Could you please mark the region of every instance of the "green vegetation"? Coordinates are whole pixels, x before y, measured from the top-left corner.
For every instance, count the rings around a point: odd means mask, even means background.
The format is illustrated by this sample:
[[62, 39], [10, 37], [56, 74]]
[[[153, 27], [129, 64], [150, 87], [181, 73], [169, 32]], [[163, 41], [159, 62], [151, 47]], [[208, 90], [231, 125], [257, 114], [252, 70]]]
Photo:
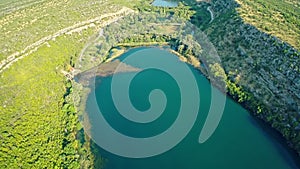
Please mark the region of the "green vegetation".
[[[50, 1], [44, 1], [21, 9], [15, 12], [10, 13], [1, 17], [0, 20], [1, 29], [0, 36], [2, 37], [0, 43], [0, 48], [2, 49], [0, 53], [0, 61], [15, 53], [16, 52], [20, 52], [27, 47], [43, 38], [56, 33], [63, 29], [74, 25], [80, 22], [96, 18], [102, 14], [112, 12], [105, 6], [110, 6], [117, 10], [121, 8], [112, 5], [111, 1], [100, 1], [96, 2], [90, 1], [66, 1], [52, 0]], [[11, 7], [17, 4], [11, 3]], [[20, 3], [19, 1], [14, 3]], [[43, 10], [46, 8], [48, 10]]]
[[171, 7], [159, 7], [153, 6], [148, 2], [142, 4], [137, 6], [137, 8], [139, 11], [152, 13], [153, 14], [154, 12], [158, 13], [163, 16], [167, 16], [167, 15], [171, 14], [175, 16], [179, 17], [183, 19], [189, 20], [195, 13], [196, 12], [190, 9], [192, 8], [183, 4], [185, 3], [179, 2], [178, 7], [175, 8]]
[[[255, 20], [256, 24], [268, 26], [267, 22], [273, 22], [270, 28], [275, 32], [271, 35], [254, 26], [249, 24], [245, 16], [254, 15], [234, 1], [214, 0], [212, 3], [212, 8], [216, 17], [210, 25], [205, 31], [217, 50], [222, 60], [222, 66], [226, 73], [228, 81], [226, 82], [229, 94], [237, 101], [240, 102], [254, 114], [265, 121], [271, 126], [280, 132], [293, 148], [300, 153], [300, 133], [299, 135], [300, 120], [299, 116], [300, 90], [299, 68], [300, 62], [299, 58], [300, 52], [289, 44], [295, 45], [289, 40], [297, 40], [297, 34], [293, 34], [293, 38], [286, 36], [287, 40], [278, 35], [275, 30], [289, 34], [291, 31], [283, 31], [286, 27], [295, 28], [298, 32], [297, 24], [290, 21], [285, 21], [290, 23], [276, 25], [276, 21], [270, 21], [273, 17], [264, 18], [258, 14], [254, 17], [261, 17]], [[290, 6], [290, 3], [279, 0], [275, 3], [272, 1], [273, 5], [282, 4], [276, 9], [271, 5], [271, 1], [265, 1], [249, 1], [248, 7], [257, 12], [255, 4], [267, 3], [266, 7], [269, 11], [260, 11], [261, 14], [266, 13], [273, 12]], [[291, 18], [295, 17], [299, 18], [296, 13], [295, 8], [291, 6], [290, 11], [285, 14], [291, 14]], [[240, 4], [246, 2], [246, 0], [239, 0]], [[281, 41], [280, 38], [288, 42], [288, 43]], [[272, 36], [277, 34], [279, 38]]]
[[[236, 11], [237, 4], [233, 2], [216, 1], [212, 9], [220, 13], [215, 13], [216, 17], [212, 23], [202, 27], [214, 44], [221, 58], [222, 64], [218, 63], [214, 63], [214, 59], [209, 57], [209, 52], [204, 50], [200, 55], [195, 52], [208, 48], [207, 44], [200, 42], [201, 47], [192, 51], [194, 45], [186, 43], [189, 36], [185, 36], [185, 39], [173, 33], [182, 29], [177, 25], [173, 23], [172, 28], [168, 25], [161, 30], [158, 23], [152, 24], [160, 18], [155, 15], [133, 17], [120, 23], [122, 26], [122, 30], [118, 29], [119, 25], [110, 25], [105, 35], [110, 45], [103, 45], [95, 51], [102, 56], [107, 56], [107, 52], [111, 47], [120, 45], [131, 46], [167, 42], [176, 51], [188, 59], [189, 55], [194, 56], [207, 66], [215, 79], [210, 79], [213, 84], [226, 84], [228, 94], [234, 99], [242, 104], [252, 112], [268, 122], [279, 131], [281, 132], [286, 139], [292, 141], [294, 148], [298, 150], [299, 136], [297, 133], [298, 122], [297, 113], [294, 100], [287, 98], [287, 86], [279, 86], [280, 81], [285, 81], [292, 86], [294, 94], [293, 99], [297, 100], [297, 88], [293, 82], [288, 82], [295, 77], [299, 70], [297, 67], [299, 52], [294, 49], [290, 46], [271, 36], [264, 33], [249, 25], [245, 24]], [[153, 10], [164, 16], [174, 15], [174, 9], [164, 8], [153, 8], [149, 9], [139, 9], [149, 14]], [[279, 65], [275, 64], [269, 65], [267, 64], [274, 62], [273, 58], [277, 58], [279, 63], [283, 63], [283, 59], [282, 54], [284, 54], [284, 65]], [[283, 76], [285, 72], [292, 72], [292, 77]], [[285, 110], [288, 106], [283, 106], [287, 104], [292, 104], [293, 109]], [[206, 69], [200, 66], [200, 70], [205, 74], [208, 74]], [[278, 86], [273, 86], [269, 83], [272, 79]], [[201, 36], [194, 34], [195, 39], [201, 39]], [[119, 37], [114, 37], [112, 33], [116, 33]], [[149, 25], [148, 27], [138, 26], [140, 25]], [[129, 23], [135, 23], [133, 27]], [[144, 34], [140, 32], [148, 32], [148, 34]], [[284, 91], [279, 94], [278, 90]], [[186, 19], [184, 15], [180, 17]], [[137, 26], [141, 30], [136, 30]], [[275, 93], [278, 96], [274, 97]], [[289, 113], [284, 113], [289, 110]], [[189, 29], [188, 27], [183, 29]]]
[[[0, 168], [89, 168], [103, 165], [103, 160], [92, 150], [95, 145], [85, 134], [78, 121], [79, 113], [76, 109], [79, 103], [80, 87], [66, 78], [61, 71], [70, 72], [74, 67], [82, 71], [89, 69], [108, 59], [110, 49], [117, 46], [153, 45], [153, 44], [168, 45], [178, 54], [183, 56], [190, 63], [201, 70], [204, 74], [208, 73], [199, 61], [207, 66], [218, 81], [226, 84], [229, 95], [278, 130], [291, 144], [300, 153], [299, 83], [300, 61], [299, 3], [297, 0], [278, 0], [274, 1], [268, 0], [251, 1], [247, 0], [238, 0], [239, 4], [231, 0], [213, 0], [211, 4], [204, 2], [187, 1], [180, 3], [177, 8], [163, 8], [150, 6], [150, 1], [130, 0], [95, 1], [89, 0], [77, 1], [39, 0], [13, 1], [5, 0], [0, 3], [0, 37], [0, 71], [8, 63], [16, 58], [24, 57], [0, 73]], [[179, 37], [178, 30], [182, 29], [181, 21], [190, 19], [197, 26], [206, 32], [209, 38], [215, 46], [221, 58], [222, 63], [216, 63], [209, 59], [208, 53], [199, 53], [206, 45], [200, 42], [201, 47], [194, 44], [191, 35]], [[103, 28], [103, 36], [99, 35], [99, 29], [103, 27], [102, 23], [123, 16], [123, 12], [115, 16], [98, 17], [119, 11], [124, 6], [138, 10], [140, 15], [132, 15], [116, 24], [112, 24]], [[166, 16], [171, 16], [168, 24], [161, 25], [158, 21]], [[216, 17], [211, 23], [210, 13], [206, 10], [210, 5]], [[113, 51], [111, 57], [115, 57], [126, 50], [122, 49]], [[265, 33], [277, 36], [280, 40]]]
[[[87, 155], [84, 151], [88, 151], [75, 139], [77, 134], [78, 120], [74, 108], [71, 104], [66, 102], [66, 98], [71, 89], [70, 83], [64, 80], [65, 78], [60, 71], [66, 67], [72, 55], [73, 57], [83, 45], [83, 35], [69, 36], [60, 37], [53, 41], [49, 42], [50, 47], [44, 45], [36, 52], [17, 62], [9, 69], [1, 74], [1, 104], [0, 108], [1, 116], [1, 127], [0, 168], [78, 168], [83, 163], [89, 163]], [[90, 34], [86, 31], [85, 35]]]
[[[61, 1], [52, 0], [48, 1], [4, 1], [0, 7], [2, 12], [0, 16], [1, 38], [0, 44], [1, 48], [0, 61], [9, 57], [8, 62], [16, 58], [23, 58], [13, 63], [8, 69], [3, 69], [0, 75], [0, 118], [0, 168], [92, 168], [95, 164], [102, 163], [100, 158], [96, 158], [91, 149], [93, 145], [78, 122], [78, 113], [74, 106], [72, 94], [74, 92], [71, 84], [62, 73], [70, 71], [85, 45], [88, 41], [90, 36], [97, 33], [102, 24], [123, 15], [123, 12], [115, 16], [107, 16], [112, 12], [120, 10], [124, 1], [75, 1]], [[0, 69], [4, 67], [2, 61]], [[8, 57], [17, 52], [18, 54]]]
[[238, 11], [245, 22], [253, 25], [259, 29], [269, 34], [276, 36], [282, 40], [287, 42], [293, 46], [297, 49], [300, 50], [300, 7], [300, 2], [297, 0], [288, 0], [290, 1], [282, 0], [258, 0], [254, 1], [250, 0], [236, 0], [240, 5]]

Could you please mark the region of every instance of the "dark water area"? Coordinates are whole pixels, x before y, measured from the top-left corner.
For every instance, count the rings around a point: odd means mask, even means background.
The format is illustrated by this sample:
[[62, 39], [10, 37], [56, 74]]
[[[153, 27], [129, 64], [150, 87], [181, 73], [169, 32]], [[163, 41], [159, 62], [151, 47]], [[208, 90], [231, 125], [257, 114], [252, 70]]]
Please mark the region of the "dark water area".
[[[212, 88], [208, 80], [197, 70], [189, 66], [197, 82], [200, 98], [200, 106], [198, 115], [195, 123], [191, 130], [185, 138], [171, 150], [159, 155], [147, 158], [128, 158], [115, 155], [99, 147], [97, 147], [102, 157], [107, 159], [104, 169], [242, 169], [298, 169], [293, 153], [292, 153], [274, 131], [250, 115], [243, 107], [227, 97], [223, 115], [218, 127], [212, 136], [204, 143], [200, 144], [198, 141], [200, 133], [206, 119], [210, 106], [216, 106], [211, 104], [211, 94]], [[120, 115], [114, 104], [111, 92], [111, 85], [112, 77], [106, 77], [101, 79], [101, 83], [97, 84], [95, 91], [96, 100], [103, 115], [108, 123], [117, 131], [131, 137], [142, 138], [148, 137], [159, 134], [168, 129], [177, 118], [180, 107], [180, 92], [179, 87], [174, 78], [167, 73], [156, 69], [149, 69], [139, 72], [131, 83], [129, 93], [132, 104], [139, 110], [144, 111], [149, 108], [150, 104], [148, 100], [149, 94], [153, 89], [161, 89], [165, 93], [168, 102], [166, 108], [161, 116], [156, 120], [150, 123], [144, 124], [132, 122]], [[164, 55], [167, 53], [159, 48], [150, 48], [143, 47], [131, 49], [119, 58], [121, 61], [133, 53], [143, 50], [142, 57], [150, 57], [154, 55]], [[85, 110], [90, 111], [89, 108], [92, 98], [88, 97]], [[113, 76], [120, 76], [125, 78], [133, 73], [121, 73]], [[178, 59], [179, 64], [186, 64], [181, 62]], [[121, 147], [123, 142], [118, 142]], [[138, 65], [130, 65], [134, 67]]]

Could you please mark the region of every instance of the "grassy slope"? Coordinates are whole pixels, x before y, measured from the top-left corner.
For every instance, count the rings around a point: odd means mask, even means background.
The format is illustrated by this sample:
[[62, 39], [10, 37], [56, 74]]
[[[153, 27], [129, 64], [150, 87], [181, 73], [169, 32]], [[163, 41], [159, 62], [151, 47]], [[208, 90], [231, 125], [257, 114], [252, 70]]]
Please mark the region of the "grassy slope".
[[300, 50], [300, 1], [296, 0], [254, 0], [256, 1], [250, 0], [236, 0], [241, 5], [238, 10], [241, 16], [245, 22], [253, 25], [260, 30], [272, 35], [276, 36], [282, 40], [290, 44], [297, 49]]
[[[65, 79], [60, 72], [69, 61], [71, 56], [78, 54], [90, 35], [93, 33], [93, 30], [84, 34], [73, 34], [72, 36], [60, 37], [56, 41], [50, 42], [50, 49], [44, 45], [36, 52], [30, 55], [24, 59], [14, 64], [11, 68], [0, 74], [0, 168], [20, 168], [22, 165], [24, 168], [61, 167], [77, 168], [81, 165], [89, 166], [86, 164], [79, 164], [78, 157], [79, 152], [78, 143], [75, 139], [75, 132], [66, 131], [65, 129], [73, 130], [77, 120], [76, 115], [72, 112], [68, 112], [62, 111], [63, 101], [63, 96], [66, 92]], [[0, 25], [1, 31], [0, 50], [0, 60], [17, 51], [23, 50], [27, 46], [43, 37], [47, 36], [76, 23], [96, 17], [108, 11], [113, 12], [114, 8], [108, 8], [114, 4], [134, 6], [137, 1], [133, 0], [121, 1], [123, 0], [103, 1], [99, 1], [95, 2], [91, 0], [77, 1], [60, 1], [56, 0], [40, 1], [26, 0], [33, 6], [26, 6], [19, 1], [10, 1], [4, 0], [0, 5], [1, 10], [7, 7], [12, 10], [2, 10], [6, 12], [0, 15]], [[268, 29], [282, 29], [275, 26], [268, 27]], [[67, 147], [64, 142], [64, 138], [68, 140]], [[244, 17], [247, 22], [247, 16], [244, 12]], [[296, 31], [290, 33], [297, 33], [296, 29], [291, 29]], [[242, 1], [246, 4], [246, 0]]]
[[33, 168], [31, 167], [42, 168], [47, 167], [52, 168], [61, 166], [74, 167], [79, 167], [77, 152], [78, 143], [73, 136], [67, 150], [63, 150], [63, 139], [75, 135], [74, 131], [69, 131], [65, 134], [65, 130], [73, 130], [74, 126], [66, 126], [66, 121], [77, 121], [76, 117], [68, 116], [61, 110], [63, 105], [63, 96], [66, 92], [64, 78], [60, 71], [69, 60], [71, 56], [78, 52], [78, 48], [82, 47], [84, 41], [80, 42], [80, 38], [84, 40], [84, 35], [79, 36], [65, 37], [59, 37], [56, 41], [50, 42], [51, 48], [44, 45], [36, 52], [14, 64], [11, 68], [1, 74], [0, 106], [1, 122], [0, 157], [0, 168]]
[[[78, 168], [81, 166], [85, 168], [90, 168], [94, 160], [88, 147], [82, 147], [76, 138], [78, 123], [77, 115], [72, 105], [66, 105], [64, 98], [68, 86], [65, 78], [60, 71], [67, 68], [71, 58], [76, 59], [84, 45], [92, 34], [96, 33], [94, 27], [80, 33], [74, 33], [71, 35], [61, 35], [54, 40], [40, 46], [37, 51], [14, 63], [11, 67], [0, 74], [0, 164], [0, 168]], [[1, 38], [0, 43], [0, 60], [4, 59], [15, 52], [23, 50], [27, 46], [46, 36], [50, 35], [62, 29], [70, 26], [76, 23], [94, 18], [106, 13], [111, 13], [116, 11], [127, 2], [118, 0], [104, 1], [94, 1], [90, 0], [76, 1], [57, 1], [59, 0], [31, 1], [29, 0], [25, 2], [13, 1], [2, 1], [0, 5], [1, 12], [0, 19], [0, 34]], [[130, 3], [131, 8], [135, 3]], [[30, 5], [23, 5], [28, 2]]]
[[[109, 13], [117, 10], [122, 5], [126, 3], [124, 2], [120, 3], [120, 0], [113, 0], [107, 1], [103, 0], [99, 1], [86, 0], [82, 1], [74, 1], [76, 0], [68, 1], [52, 0], [48, 0], [36, 4], [34, 3], [30, 6], [25, 7], [20, 9], [13, 12], [7, 12], [2, 16], [0, 15], [0, 36], [1, 37], [0, 44], [0, 61], [6, 58], [16, 52], [19, 52], [24, 49], [31, 44], [41, 39], [42, 38], [53, 34], [64, 28], [68, 27], [80, 22], [95, 18], [100, 15], [105, 13]], [[15, 4], [10, 4], [8, 5], [12, 6]], [[135, 5], [132, 2], [131, 5]]]
[[[300, 103], [300, 84], [300, 77], [299, 79], [300, 68], [299, 49], [298, 51], [288, 44], [250, 24], [245, 20], [245, 16], [241, 14], [241, 9], [234, 0], [214, 0], [212, 4], [216, 17], [212, 24], [205, 31], [208, 35], [210, 39], [214, 44], [221, 58], [223, 66], [230, 80], [244, 91], [248, 97], [243, 104], [255, 114], [261, 118], [278, 131], [285, 137], [288, 143], [300, 154], [300, 135], [299, 131], [300, 123], [299, 109]], [[291, 23], [284, 25], [276, 25], [275, 21], [272, 26], [274, 30], [278, 27], [281, 29], [288, 25], [295, 26]], [[262, 18], [256, 22], [262, 25], [269, 21]], [[282, 2], [281, 0], [277, 0], [274, 4], [277, 2]], [[273, 13], [275, 9], [268, 11]], [[284, 34], [284, 31], [279, 32]]]

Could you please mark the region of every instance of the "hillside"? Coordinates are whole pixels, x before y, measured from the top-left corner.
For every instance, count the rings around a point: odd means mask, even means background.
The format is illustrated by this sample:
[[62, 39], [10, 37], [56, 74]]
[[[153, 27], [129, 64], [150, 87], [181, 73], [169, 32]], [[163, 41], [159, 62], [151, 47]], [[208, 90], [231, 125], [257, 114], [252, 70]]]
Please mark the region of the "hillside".
[[269, 34], [275, 36], [288, 43], [296, 49], [300, 50], [300, 6], [300, 1], [296, 0], [279, 0], [275, 1], [271, 0], [259, 0], [255, 1], [247, 0], [237, 0], [237, 2], [240, 6], [236, 9], [245, 22], [254, 26], [260, 30]]
[[95, 159], [91, 151], [89, 138], [84, 136], [82, 128], [78, 123], [78, 114], [73, 106], [72, 99], [69, 95], [72, 91], [71, 82], [63, 75], [62, 70], [68, 71], [72, 64], [86, 44], [91, 36], [97, 32], [99, 28], [127, 14], [130, 10], [122, 5], [124, 1], [93, 1], [89, 0], [79, 1], [36, 0], [16, 1], [5, 1], [0, 1], [0, 34], [1, 38], [0, 43], [0, 117], [0, 168], [91, 168], [95, 163], [99, 163], [102, 159]]
[[[241, 88], [247, 96], [246, 99], [240, 100], [241, 103], [259, 117], [263, 119], [280, 132], [288, 141], [291, 146], [300, 152], [300, 94], [300, 80], [299, 76], [300, 70], [300, 52], [292, 46], [294, 40], [299, 40], [299, 32], [299, 28], [291, 22], [283, 25], [272, 21], [272, 25], [278, 25], [270, 27], [273, 35], [278, 35], [278, 37], [271, 35], [261, 30], [264, 29], [254, 25], [264, 25], [271, 21], [267, 19], [261, 18], [253, 22], [248, 20], [251, 13], [245, 14], [248, 9], [244, 9], [244, 6], [239, 4], [249, 2], [245, 0], [238, 3], [234, 1], [215, 0], [211, 2], [213, 10], [216, 16], [215, 20], [211, 24], [205, 31], [217, 49], [222, 61], [222, 64], [229, 80]], [[283, 30], [288, 26], [296, 28], [292, 38], [288, 36], [281, 37], [281, 33], [289, 33]], [[255, 8], [255, 3], [249, 3], [248, 8]], [[280, 6], [285, 8], [291, 4], [283, 3], [287, 6]], [[239, 97], [234, 94], [233, 96], [239, 101]], [[267, 12], [274, 12], [273, 8]], [[268, 0], [263, 3], [270, 4]], [[257, 18], [261, 15], [255, 15]], [[295, 15], [290, 16], [295, 18]], [[275, 9], [280, 10], [280, 8]]]
[[[64, 76], [63, 72], [70, 72], [81, 57], [84, 49], [91, 55], [89, 59], [83, 60], [91, 66], [100, 62], [109, 49], [97, 54], [98, 47], [90, 49], [86, 47], [99, 35], [100, 29], [138, 10], [165, 14], [169, 12], [186, 19], [191, 18], [192, 22], [203, 30], [216, 48], [220, 56], [225, 73], [224, 77], [228, 88], [228, 94], [234, 99], [278, 131], [287, 141], [291, 147], [300, 153], [300, 29], [300, 5], [298, 0], [260, 0], [256, 1], [248, 0], [219, 0], [203, 1], [187, 0], [175, 9], [151, 8], [150, 1], [136, 0], [84, 0], [80, 1], [70, 0], [61, 1], [57, 0], [1, 0], [0, 5], [0, 135], [0, 168], [92, 168], [96, 165], [101, 166], [103, 162], [101, 158], [95, 159], [95, 153], [91, 149], [93, 143], [84, 133], [82, 126], [78, 122], [79, 113], [76, 109], [72, 95], [74, 89], [70, 80]], [[159, 37], [153, 39], [149, 36], [150, 41], [158, 41]]]

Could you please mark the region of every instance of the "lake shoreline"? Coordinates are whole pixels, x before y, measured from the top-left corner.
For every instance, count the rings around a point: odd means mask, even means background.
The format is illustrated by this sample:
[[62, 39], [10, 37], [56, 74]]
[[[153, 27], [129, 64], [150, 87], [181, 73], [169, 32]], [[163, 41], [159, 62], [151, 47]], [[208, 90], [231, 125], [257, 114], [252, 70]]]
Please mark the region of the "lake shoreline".
[[[240, 105], [248, 111], [248, 112], [259, 125], [263, 131], [265, 131], [269, 137], [273, 138], [275, 140], [289, 152], [293, 158], [293, 162], [297, 165], [297, 168], [300, 168], [300, 162], [298, 161], [299, 157], [297, 150], [291, 147], [290, 142], [285, 138], [284, 138], [280, 132], [271, 126], [255, 113], [254, 113], [251, 108], [251, 104], [250, 106], [246, 103], [240, 103], [232, 94], [231, 96], [229, 92], [223, 93], [225, 94], [236, 103]], [[205, 72], [206, 66], [205, 64], [204, 66], [202, 61], [200, 67], [195, 67], [194, 64], [189, 62], [186, 58], [186, 57], [176, 51], [167, 43], [161, 43], [157, 42], [157, 43], [148, 44], [147, 46], [147, 43], [140, 43], [136, 44], [132, 43], [129, 45], [117, 45], [112, 48], [125, 47], [126, 49], [123, 53], [118, 56], [115, 56], [114, 60], [129, 50], [134, 48], [145, 47], [157, 47], [161, 49], [167, 50], [171, 53], [175, 54], [179, 59], [180, 60], [190, 65], [201, 73], [206, 79], [210, 81], [210, 79], [206, 71]], [[212, 83], [214, 87], [218, 88], [218, 86], [216, 86]]]
[[[278, 150], [284, 152], [283, 154], [288, 152], [289, 156], [285, 156], [288, 158], [285, 158], [285, 160], [290, 161], [294, 161], [292, 162], [296, 165], [292, 168], [298, 167], [299, 168], [296, 158], [296, 156], [292, 151], [287, 145], [283, 137], [278, 134], [278, 132], [266, 124], [266, 123], [259, 119], [246, 109], [247, 112], [246, 113], [252, 115], [250, 116], [254, 118], [250, 118], [255, 121], [255, 127], [256, 125], [260, 131], [261, 129], [264, 134], [265, 132], [266, 137], [272, 140], [273, 144], [279, 145]], [[164, 47], [166, 46], [161, 46], [157, 45], [159, 46], [146, 46], [146, 48], [148, 48], [157, 47], [161, 49], [167, 50], [169, 49]], [[236, 103], [242, 107], [244, 107], [244, 106], [235, 100], [233, 99], [235, 98], [230, 97], [231, 100]], [[128, 50], [141, 47], [142, 46], [139, 46], [135, 47], [127, 48], [127, 49], [123, 54], [127, 52], [128, 52]], [[206, 79], [209, 80], [203, 73], [199, 73], [204, 76], [205, 76]], [[194, 69], [198, 72], [201, 71], [198, 69]], [[105, 154], [104, 152], [104, 156], [107, 156], [106, 152]], [[115, 59], [119, 58], [117, 57], [113, 58]], [[283, 155], [282, 154], [283, 158], [286, 157]], [[228, 96], [231, 96], [227, 94], [225, 94]], [[121, 55], [119, 57], [123, 55], [121, 53]], [[259, 126], [257, 125], [256, 124], [259, 124]]]

